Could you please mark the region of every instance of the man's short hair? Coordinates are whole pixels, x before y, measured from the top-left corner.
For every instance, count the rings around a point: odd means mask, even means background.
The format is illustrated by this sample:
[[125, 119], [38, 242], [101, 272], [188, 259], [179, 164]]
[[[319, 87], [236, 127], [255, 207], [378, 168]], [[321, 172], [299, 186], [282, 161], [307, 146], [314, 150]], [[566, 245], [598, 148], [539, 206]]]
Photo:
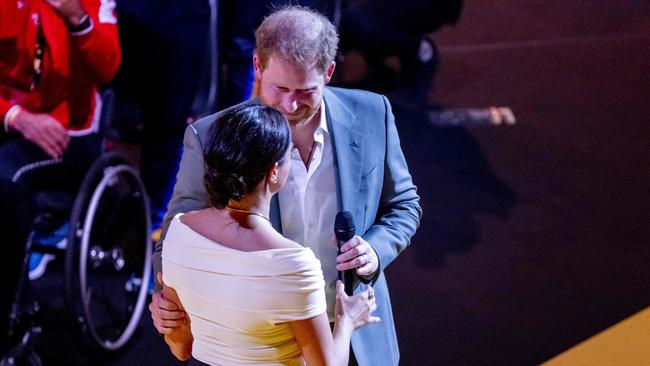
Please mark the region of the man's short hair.
[[287, 6], [278, 9], [265, 18], [255, 32], [256, 44], [256, 53], [259, 58], [262, 69], [266, 67], [270, 56], [274, 55], [297, 65], [316, 65], [322, 72], [326, 72], [336, 55], [338, 46], [338, 36], [335, 26], [323, 15], [306, 7], [298, 6]]

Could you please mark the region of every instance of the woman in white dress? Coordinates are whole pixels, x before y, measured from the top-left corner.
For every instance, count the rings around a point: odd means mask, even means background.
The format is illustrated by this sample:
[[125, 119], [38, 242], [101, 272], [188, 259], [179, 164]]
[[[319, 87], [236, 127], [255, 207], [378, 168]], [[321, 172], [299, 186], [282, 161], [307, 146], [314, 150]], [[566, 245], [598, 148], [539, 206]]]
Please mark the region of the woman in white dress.
[[165, 339], [175, 356], [184, 361], [192, 356], [194, 362], [216, 365], [269, 364], [278, 365], [348, 365], [351, 334], [355, 329], [381, 320], [371, 315], [376, 308], [372, 287], [350, 298], [344, 293], [342, 283], [337, 283], [336, 320], [332, 331], [327, 317], [323, 276], [319, 261], [310, 249], [283, 237], [272, 226], [268, 218], [271, 198], [284, 184], [289, 173], [289, 155], [291, 144], [291, 130], [284, 116], [270, 107], [255, 105], [236, 109], [224, 115], [214, 123], [204, 152], [206, 165], [205, 184], [212, 206], [202, 210], [177, 215], [170, 225], [163, 248], [164, 284], [177, 292], [182, 307], [189, 315], [188, 323], [166, 335]]

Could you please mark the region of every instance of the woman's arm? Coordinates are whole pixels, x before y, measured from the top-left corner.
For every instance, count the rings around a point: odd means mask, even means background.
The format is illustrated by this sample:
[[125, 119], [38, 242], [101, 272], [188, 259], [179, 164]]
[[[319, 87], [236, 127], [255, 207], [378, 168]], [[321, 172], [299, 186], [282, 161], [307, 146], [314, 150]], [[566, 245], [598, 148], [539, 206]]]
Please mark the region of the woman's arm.
[[289, 322], [307, 365], [348, 365], [351, 335], [353, 331], [368, 324], [380, 322], [379, 318], [370, 315], [376, 308], [374, 293], [371, 287], [355, 296], [347, 296], [344, 291], [344, 285], [338, 280], [337, 285], [336, 312], [336, 320], [333, 335], [331, 331], [326, 313], [321, 314], [313, 318]]
[[186, 361], [191, 357], [193, 337], [190, 330], [190, 323], [189, 320], [179, 327], [175, 328], [169, 333], [164, 335], [164, 338], [172, 353], [176, 358], [182, 361]]
[[[181, 325], [178, 327], [170, 328], [171, 330], [164, 335], [165, 342], [167, 343], [173, 355], [178, 359], [182, 361], [186, 361], [191, 357], [193, 338], [191, 331], [189, 318], [185, 318]], [[174, 301], [183, 312], [186, 312], [175, 290], [174, 289], [163, 284], [163, 288], [160, 292], [165, 299], [174, 299]], [[159, 273], [158, 278], [159, 282], [163, 283], [161, 273]]]
[[[315, 317], [308, 319], [289, 322], [307, 365], [311, 366], [332, 365], [347, 365], [348, 355], [348, 349], [342, 350], [335, 346], [326, 313], [323, 313]], [[347, 340], [348, 348], [350, 339], [351, 332], [350, 330]], [[345, 339], [340, 340], [345, 342]]]

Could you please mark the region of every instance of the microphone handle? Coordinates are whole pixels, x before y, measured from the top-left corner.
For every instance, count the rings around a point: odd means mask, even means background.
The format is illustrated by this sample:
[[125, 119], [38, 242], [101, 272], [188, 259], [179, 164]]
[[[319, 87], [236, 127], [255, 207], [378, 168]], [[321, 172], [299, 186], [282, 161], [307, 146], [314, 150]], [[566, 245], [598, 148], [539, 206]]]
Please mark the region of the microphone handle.
[[[343, 271], [338, 271], [338, 279], [344, 283], [344, 288], [345, 292], [348, 296], [352, 296], [353, 293], [354, 279], [355, 274], [353, 269]], [[341, 253], [340, 249], [343, 244], [353, 236], [352, 234], [349, 239], [345, 240], [338, 240], [338, 255], [342, 254]]]
[[352, 296], [353, 295], [354, 275], [355, 277], [354, 269], [349, 269], [351, 270], [345, 270], [343, 275], [344, 279], [344, 286], [345, 292], [348, 296]]

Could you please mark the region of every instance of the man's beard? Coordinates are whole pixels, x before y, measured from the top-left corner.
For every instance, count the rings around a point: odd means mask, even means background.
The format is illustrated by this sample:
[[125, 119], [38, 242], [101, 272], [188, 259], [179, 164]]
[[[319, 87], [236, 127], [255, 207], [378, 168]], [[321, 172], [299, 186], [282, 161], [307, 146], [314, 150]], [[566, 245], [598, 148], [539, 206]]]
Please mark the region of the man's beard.
[[320, 108], [320, 103], [317, 108], [312, 108], [307, 105], [301, 105], [294, 113], [289, 115], [282, 111], [282, 109], [277, 107], [273, 105], [268, 104], [262, 96], [260, 96], [260, 100], [261, 100], [263, 104], [271, 107], [281, 112], [293, 127], [298, 127], [307, 123], [319, 112]]
[[296, 114], [287, 116], [286, 114], [285, 116], [292, 126], [293, 125], [297, 127], [304, 124], [308, 123], [318, 112], [320, 108], [311, 108], [305, 105], [304, 108], [299, 108]]

